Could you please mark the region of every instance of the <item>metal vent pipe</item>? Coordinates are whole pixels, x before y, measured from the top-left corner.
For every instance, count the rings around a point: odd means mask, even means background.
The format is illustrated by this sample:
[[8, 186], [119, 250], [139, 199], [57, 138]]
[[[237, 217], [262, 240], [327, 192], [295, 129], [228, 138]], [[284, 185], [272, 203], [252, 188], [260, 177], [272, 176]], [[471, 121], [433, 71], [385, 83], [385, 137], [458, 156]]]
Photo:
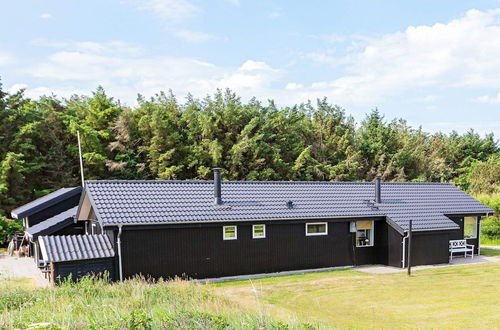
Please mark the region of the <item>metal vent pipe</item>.
[[214, 176], [214, 204], [216, 205], [220, 205], [222, 204], [221, 187], [221, 177], [220, 168], [213, 168]]
[[381, 204], [381, 180], [380, 176], [377, 176], [375, 179], [375, 203]]

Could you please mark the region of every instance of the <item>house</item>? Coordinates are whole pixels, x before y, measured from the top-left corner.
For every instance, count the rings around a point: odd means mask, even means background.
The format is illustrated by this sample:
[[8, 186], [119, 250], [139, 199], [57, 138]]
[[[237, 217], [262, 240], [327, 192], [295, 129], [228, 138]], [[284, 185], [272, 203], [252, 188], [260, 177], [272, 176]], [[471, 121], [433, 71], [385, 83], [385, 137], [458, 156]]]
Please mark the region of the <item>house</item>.
[[[103, 264], [108, 263], [108, 271], [118, 280], [140, 275], [155, 278], [181, 276], [196, 278], [205, 278], [367, 264], [381, 264], [406, 268], [407, 262], [409, 220], [413, 225], [411, 265], [447, 263], [449, 259], [449, 241], [464, 238], [476, 247], [474, 253], [479, 254], [480, 217], [493, 213], [490, 209], [451, 184], [443, 183], [404, 183], [382, 182], [378, 179], [373, 182], [287, 182], [221, 181], [220, 169], [214, 169], [214, 181], [154, 181], [108, 180], [87, 181], [74, 220], [85, 228], [85, 235], [66, 239], [75, 241], [87, 236], [89, 243], [71, 244], [46, 243], [47, 236], [39, 237], [43, 258], [55, 270], [61, 262], [67, 263], [64, 271], [54, 270], [54, 275], [81, 274], [102, 272]], [[97, 247], [96, 236], [105, 237], [110, 241]], [[50, 255], [64, 255], [64, 261]], [[100, 251], [94, 255], [88, 252], [93, 249]], [[111, 246], [114, 253], [107, 250]]]
[[82, 191], [82, 187], [73, 187], [69, 188], [62, 188], [26, 204], [13, 210], [11, 213], [12, 218], [22, 220], [23, 224], [24, 232], [23, 244], [29, 245], [29, 255], [34, 257], [38, 265], [43, 266], [43, 261], [40, 257], [40, 248], [38, 242], [38, 237], [42, 235], [56, 235], [83, 234], [84, 230], [81, 223], [75, 223], [74, 219], [77, 209]]

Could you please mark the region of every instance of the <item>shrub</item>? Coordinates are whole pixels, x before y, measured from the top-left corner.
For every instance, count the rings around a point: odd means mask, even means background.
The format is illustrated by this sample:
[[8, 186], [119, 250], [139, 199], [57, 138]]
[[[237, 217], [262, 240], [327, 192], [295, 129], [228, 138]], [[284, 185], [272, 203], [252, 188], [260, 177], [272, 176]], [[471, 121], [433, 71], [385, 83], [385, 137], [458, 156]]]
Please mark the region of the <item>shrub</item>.
[[496, 217], [492, 216], [483, 220], [481, 224], [481, 234], [490, 239], [500, 239], [500, 219]]
[[493, 209], [497, 216], [500, 216], [500, 194], [490, 194], [492, 195], [484, 194], [479, 194], [481, 195], [477, 195], [474, 197], [484, 204]]
[[4, 246], [7, 242], [7, 241], [10, 237], [12, 235], [17, 232], [21, 232], [23, 231], [23, 227], [21, 222], [16, 220], [11, 220], [4, 217], [0, 217], [0, 246]]
[[130, 329], [138, 329], [143, 330], [152, 329], [152, 323], [153, 319], [143, 310], [140, 309], [132, 311], [125, 319], [127, 324], [127, 328]]
[[181, 311], [173, 315], [167, 315], [164, 320], [164, 328], [171, 329], [214, 329], [219, 330], [228, 329], [230, 325], [226, 317], [219, 314], [215, 314], [207, 312], [195, 311]]

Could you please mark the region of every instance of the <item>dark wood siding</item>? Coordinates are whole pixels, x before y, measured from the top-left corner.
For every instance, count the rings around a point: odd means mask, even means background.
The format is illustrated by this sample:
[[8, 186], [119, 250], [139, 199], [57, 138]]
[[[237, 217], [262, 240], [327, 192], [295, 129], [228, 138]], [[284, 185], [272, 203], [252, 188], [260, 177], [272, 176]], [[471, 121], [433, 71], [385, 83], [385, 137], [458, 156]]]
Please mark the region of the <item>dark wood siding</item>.
[[387, 239], [388, 243], [387, 252], [388, 255], [386, 263], [382, 263], [394, 267], [402, 267], [402, 244], [403, 236], [393, 228], [387, 224], [388, 229], [387, 234]]
[[449, 262], [449, 243], [450, 237], [455, 237], [457, 230], [448, 230], [444, 231], [413, 232], [411, 254], [412, 252], [412, 266], [430, 264], [440, 264]]
[[72, 261], [53, 263], [52, 267], [53, 271], [52, 275], [54, 283], [58, 283], [66, 278], [71, 274], [74, 281], [75, 281], [86, 275], [90, 275], [93, 274], [98, 275], [102, 275], [105, 271], [109, 272], [110, 279], [113, 280], [114, 278], [114, 258], [103, 258], [99, 259], [95, 259]]
[[387, 230], [384, 221], [376, 221], [375, 230], [375, 246], [368, 248], [353, 248], [354, 236], [349, 231], [349, 221], [330, 221], [328, 227], [328, 235], [320, 236], [305, 236], [305, 222], [266, 223], [266, 239], [252, 239], [252, 223], [226, 224], [225, 225], [238, 225], [238, 239], [225, 241], [222, 235], [222, 224], [172, 228], [142, 228], [124, 227], [122, 235], [123, 268], [124, 278], [140, 274], [157, 278], [184, 275], [195, 278], [201, 278], [260, 273], [351, 265], [364, 263], [371, 264], [381, 262], [377, 250], [383, 249], [387, 245], [382, 242], [387, 235], [381, 231]]
[[53, 216], [61, 213], [69, 209], [78, 205], [80, 198], [80, 194], [79, 194], [62, 201], [52, 206], [37, 213], [33, 214], [28, 217], [28, 222], [30, 227], [43, 221]]

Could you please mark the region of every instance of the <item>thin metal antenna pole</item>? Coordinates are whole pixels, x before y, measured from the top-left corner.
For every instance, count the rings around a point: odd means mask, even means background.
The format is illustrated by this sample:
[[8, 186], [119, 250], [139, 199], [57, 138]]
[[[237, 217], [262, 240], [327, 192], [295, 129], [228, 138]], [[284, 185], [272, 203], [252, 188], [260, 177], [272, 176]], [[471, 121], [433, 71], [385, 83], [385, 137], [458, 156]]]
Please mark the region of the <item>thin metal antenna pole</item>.
[[78, 130], [77, 132], [78, 145], [79, 155], [80, 170], [81, 176], [81, 182], [83, 188], [84, 186], [84, 177], [83, 166], [82, 151], [81, 149], [80, 134]]

